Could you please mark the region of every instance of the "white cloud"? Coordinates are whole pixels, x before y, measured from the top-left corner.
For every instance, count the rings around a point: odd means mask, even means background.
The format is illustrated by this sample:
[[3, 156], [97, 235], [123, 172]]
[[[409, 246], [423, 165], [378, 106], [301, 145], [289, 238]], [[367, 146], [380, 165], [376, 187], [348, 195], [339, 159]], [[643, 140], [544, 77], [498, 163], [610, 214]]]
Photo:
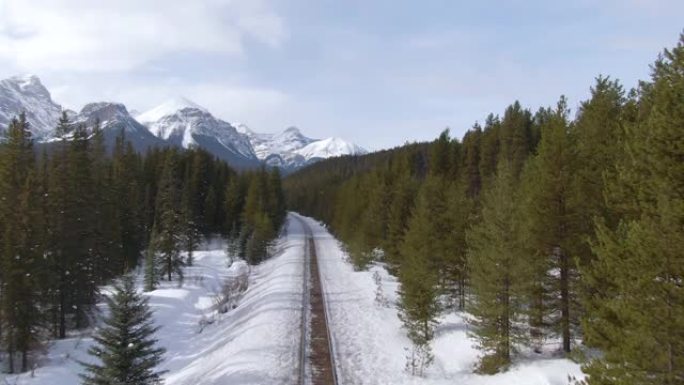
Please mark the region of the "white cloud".
[[41, 72], [48, 71], [85, 71], [90, 72], [129, 71], [164, 55], [182, 52], [217, 53], [241, 56], [244, 38], [250, 38], [271, 46], [278, 46], [286, 36], [282, 20], [265, 2], [250, 0], [207, 0], [203, 1], [169, 0], [160, 1], [142, 0], [93, 1], [87, 0], [0, 0], [0, 59], [8, 60], [23, 71]]

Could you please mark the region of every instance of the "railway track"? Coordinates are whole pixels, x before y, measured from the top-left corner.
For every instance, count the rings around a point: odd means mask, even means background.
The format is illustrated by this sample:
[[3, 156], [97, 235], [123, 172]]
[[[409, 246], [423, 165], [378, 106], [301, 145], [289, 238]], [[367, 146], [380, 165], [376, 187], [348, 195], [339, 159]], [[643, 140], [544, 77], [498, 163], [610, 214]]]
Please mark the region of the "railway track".
[[328, 311], [324, 292], [322, 288], [320, 272], [318, 266], [315, 240], [311, 229], [304, 220], [297, 218], [305, 231], [306, 236], [304, 265], [304, 274], [302, 308], [302, 331], [298, 380], [297, 384], [304, 385], [338, 385], [333, 340], [328, 327]]

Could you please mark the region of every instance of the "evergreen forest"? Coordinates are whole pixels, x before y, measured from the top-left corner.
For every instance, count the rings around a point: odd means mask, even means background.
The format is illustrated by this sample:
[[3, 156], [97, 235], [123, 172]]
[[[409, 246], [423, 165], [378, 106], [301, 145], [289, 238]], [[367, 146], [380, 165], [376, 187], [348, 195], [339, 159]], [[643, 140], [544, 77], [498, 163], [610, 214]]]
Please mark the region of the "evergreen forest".
[[[83, 362], [80, 377], [86, 384], [153, 384], [162, 382], [165, 347], [158, 346], [148, 297], [137, 289], [136, 276], [148, 292], [170, 284], [183, 285], [184, 273], [206, 240], [219, 238], [227, 242], [219, 251], [254, 266], [270, 257], [290, 210], [321, 221], [340, 242], [356, 272], [380, 266], [399, 282], [396, 303], [400, 322], [413, 347], [407, 350], [407, 372], [421, 377], [434, 360], [433, 344], [442, 315], [456, 312], [466, 319], [468, 334], [480, 353], [473, 371], [484, 376], [505, 372], [522, 359], [532, 360], [553, 345], [555, 356], [580, 362], [586, 378], [567, 380], [575, 385], [684, 385], [684, 33], [674, 47], [663, 51], [651, 66], [650, 78], [628, 88], [612, 76], [599, 75], [589, 87], [588, 97], [573, 108], [564, 95], [537, 110], [516, 101], [477, 122], [459, 138], [447, 129], [431, 142], [413, 143], [364, 155], [348, 155], [318, 161], [284, 177], [275, 166], [239, 171], [201, 148], [157, 147], [138, 153], [123, 130], [110, 146], [98, 121], [92, 126], [74, 123], [64, 111], [52, 142], [34, 142], [25, 112], [15, 117], [7, 127], [0, 127], [0, 285], [0, 358], [8, 373], [29, 372], [50, 341], [69, 338], [80, 331], [95, 331], [88, 353], [101, 359], [99, 363]], [[300, 242], [316, 255], [315, 236], [305, 239], [303, 224]], [[302, 312], [301, 343], [306, 353], [306, 315]], [[302, 251], [298, 265], [312, 264], [309, 251]], [[306, 289], [311, 275], [291, 275], [284, 280], [304, 278]], [[98, 303], [107, 305], [106, 317], [98, 309]]]
[[664, 51], [651, 67], [651, 78], [628, 90], [611, 76], [598, 76], [590, 89], [590, 97], [572, 111], [563, 95], [551, 106], [532, 111], [517, 102], [475, 124], [461, 139], [451, 137], [447, 130], [429, 144], [411, 144], [361, 157], [348, 156], [317, 163], [284, 179], [288, 208], [322, 220], [344, 244], [357, 270], [375, 263], [385, 264], [400, 280], [400, 315], [420, 362], [429, 364], [437, 317], [444, 311], [467, 311], [470, 332], [482, 353], [476, 371], [493, 374], [507, 369], [522, 350], [540, 351], [545, 342], [556, 341], [564, 355], [583, 362], [588, 384], [683, 384], [684, 376], [684, 34], [673, 49]]
[[112, 148], [106, 148], [99, 124], [91, 128], [71, 123], [64, 113], [57, 130], [60, 140], [49, 147], [34, 146], [26, 117], [22, 114], [12, 121], [0, 146], [0, 311], [0, 347], [6, 354], [9, 372], [24, 372], [30, 369], [30, 355], [51, 339], [64, 339], [71, 332], [89, 327], [96, 317], [95, 306], [101, 300], [100, 287], [127, 273], [144, 270], [146, 290], [153, 290], [161, 280], [182, 282], [182, 267], [193, 264], [192, 255], [204, 237], [222, 236], [231, 240], [235, 254], [256, 265], [268, 256], [270, 242], [276, 237], [285, 217], [285, 206], [278, 169], [239, 173], [201, 149], [183, 151], [173, 148], [153, 148], [144, 154], [136, 153], [123, 131]]

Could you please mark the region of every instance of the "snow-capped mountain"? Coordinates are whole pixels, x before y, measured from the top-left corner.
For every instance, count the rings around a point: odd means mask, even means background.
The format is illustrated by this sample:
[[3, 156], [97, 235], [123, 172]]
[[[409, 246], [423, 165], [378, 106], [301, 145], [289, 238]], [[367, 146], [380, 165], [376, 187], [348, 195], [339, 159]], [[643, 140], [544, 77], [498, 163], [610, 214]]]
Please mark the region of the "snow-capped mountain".
[[320, 140], [307, 137], [301, 133], [297, 127], [290, 127], [280, 133], [272, 134], [256, 133], [244, 124], [237, 124], [238, 131], [245, 135], [251, 143], [258, 158], [270, 166], [282, 168], [285, 172], [290, 172], [316, 161], [327, 158], [337, 156], [362, 154], [367, 153], [364, 149], [354, 144], [338, 138], [331, 138]]
[[127, 141], [131, 142], [134, 148], [138, 151], [145, 151], [149, 148], [167, 145], [164, 141], [152, 134], [142, 125], [131, 116], [126, 108], [123, 104], [110, 102], [99, 102], [85, 105], [79, 114], [71, 118], [74, 124], [83, 124], [89, 128], [93, 127], [98, 121], [105, 136], [105, 141], [108, 145], [112, 145], [117, 137], [123, 132]]
[[137, 120], [146, 127], [153, 135], [170, 143], [185, 148], [200, 147], [210, 152], [216, 156], [233, 164], [238, 164], [242, 166], [258, 165], [259, 161], [248, 139], [237, 131], [231, 124], [216, 118], [204, 108], [185, 98], [176, 98], [168, 101], [152, 109], [137, 116]]
[[299, 154], [310, 160], [315, 159], [323, 159], [346, 155], [359, 155], [367, 153], [367, 151], [361, 147], [355, 144], [336, 137], [331, 137], [331, 138], [315, 141], [296, 151]]
[[24, 75], [11, 77], [0, 81], [0, 127], [6, 127], [12, 119], [25, 111], [34, 139], [43, 140], [50, 138], [53, 134], [62, 111], [62, 107], [53, 101], [49, 92], [41, 82], [39, 78], [33, 75]]
[[286, 171], [292, 171], [301, 167], [307, 164], [307, 159], [295, 152], [308, 144], [317, 141], [303, 135], [296, 127], [291, 127], [280, 133], [274, 134], [256, 133], [243, 124], [237, 125], [239, 131], [247, 137], [255, 151], [257, 157], [266, 164], [273, 167], [278, 167]]
[[269, 134], [257, 133], [251, 130], [246, 125], [238, 125], [238, 129], [249, 138], [256, 154], [260, 159], [264, 159], [273, 154], [282, 154], [295, 151], [302, 148], [311, 143], [317, 140], [305, 136], [295, 127], [288, 128], [281, 133], [273, 134]]
[[105, 141], [109, 146], [113, 145], [117, 136], [124, 132], [127, 141], [131, 141], [137, 151], [145, 151], [151, 147], [176, 146], [184, 148], [199, 147], [239, 168], [254, 168], [264, 164], [290, 172], [316, 161], [335, 156], [367, 153], [363, 148], [338, 138], [314, 139], [304, 135], [295, 127], [290, 127], [282, 132], [274, 134], [257, 133], [244, 125], [233, 125], [214, 116], [205, 108], [185, 98], [172, 99], [146, 112], [129, 111], [126, 106], [120, 103], [107, 102], [89, 103], [78, 112], [66, 109], [52, 100], [50, 93], [37, 76], [32, 75], [10, 77], [0, 81], [0, 134], [11, 120], [22, 112], [26, 113], [34, 139], [48, 147], [56, 140], [55, 130], [63, 110], [72, 124], [84, 124], [90, 130], [98, 120], [105, 134]]

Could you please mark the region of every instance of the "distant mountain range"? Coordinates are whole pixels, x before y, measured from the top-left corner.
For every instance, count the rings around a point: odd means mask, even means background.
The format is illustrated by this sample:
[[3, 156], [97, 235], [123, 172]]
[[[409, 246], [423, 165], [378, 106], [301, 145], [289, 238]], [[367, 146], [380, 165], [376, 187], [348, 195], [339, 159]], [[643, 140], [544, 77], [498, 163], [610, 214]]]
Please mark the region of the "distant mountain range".
[[290, 127], [280, 133], [274, 134], [268, 134], [256, 133], [243, 124], [237, 124], [237, 130], [248, 138], [257, 157], [268, 165], [289, 170], [299, 168], [322, 159], [336, 156], [364, 154], [368, 152], [361, 147], [338, 138], [315, 139], [304, 136], [297, 127]]
[[[207, 109], [185, 98], [177, 98], [166, 102], [146, 112], [129, 112], [124, 104], [108, 102], [91, 103], [84, 106], [80, 112], [65, 110], [71, 121], [92, 127], [98, 119], [105, 134], [105, 142], [111, 145], [122, 130], [137, 151], [145, 151], [151, 147], [176, 146], [184, 148], [199, 147], [226, 161], [233, 166], [241, 169], [258, 167], [263, 164], [290, 172], [319, 160], [335, 156], [363, 154], [368, 152], [361, 147], [339, 138], [313, 139], [305, 136], [294, 126], [276, 134], [257, 133], [243, 124], [232, 124], [214, 117]], [[37, 142], [50, 142], [56, 138], [55, 128], [64, 108], [53, 101], [48, 90], [35, 75], [26, 75], [0, 80], [0, 130], [4, 129], [15, 116], [24, 111], [30, 124], [33, 137]]]

